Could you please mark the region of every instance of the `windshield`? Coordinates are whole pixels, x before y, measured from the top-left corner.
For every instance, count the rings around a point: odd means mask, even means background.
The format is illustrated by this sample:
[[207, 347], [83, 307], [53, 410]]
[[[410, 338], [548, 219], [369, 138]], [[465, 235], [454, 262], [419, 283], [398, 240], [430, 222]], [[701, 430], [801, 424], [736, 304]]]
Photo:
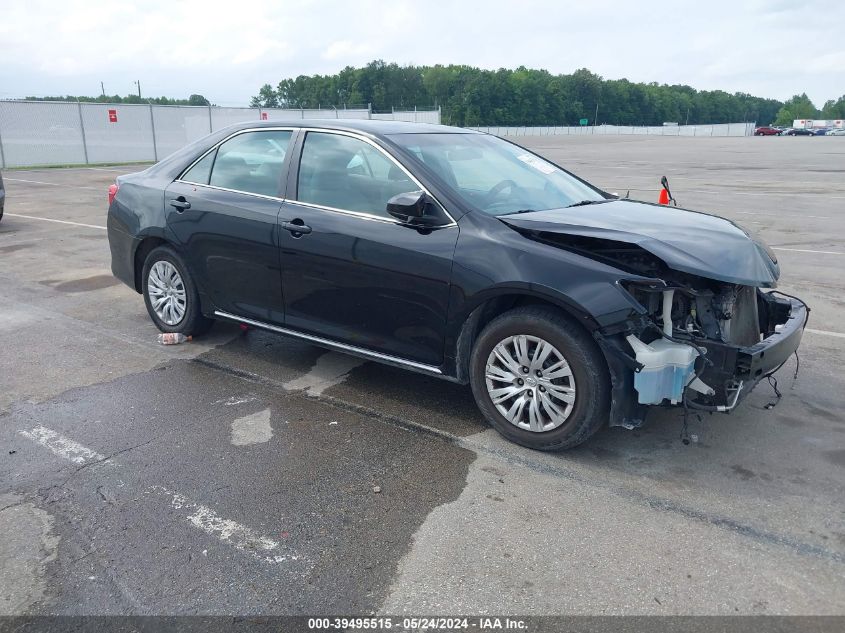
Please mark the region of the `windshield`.
[[426, 163], [458, 196], [470, 205], [492, 215], [503, 215], [523, 211], [536, 211], [606, 200], [600, 193], [548, 162], [524, 149], [496, 137], [482, 134], [402, 134], [392, 135], [391, 139]]

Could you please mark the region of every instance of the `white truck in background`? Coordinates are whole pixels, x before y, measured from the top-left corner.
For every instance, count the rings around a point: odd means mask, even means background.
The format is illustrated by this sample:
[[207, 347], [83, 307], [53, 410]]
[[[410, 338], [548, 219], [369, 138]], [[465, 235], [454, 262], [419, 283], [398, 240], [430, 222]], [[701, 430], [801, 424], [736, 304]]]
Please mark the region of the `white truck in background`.
[[845, 120], [824, 120], [802, 119], [795, 119], [793, 123], [792, 127], [798, 129], [815, 129], [824, 128], [841, 129], [845, 128]]

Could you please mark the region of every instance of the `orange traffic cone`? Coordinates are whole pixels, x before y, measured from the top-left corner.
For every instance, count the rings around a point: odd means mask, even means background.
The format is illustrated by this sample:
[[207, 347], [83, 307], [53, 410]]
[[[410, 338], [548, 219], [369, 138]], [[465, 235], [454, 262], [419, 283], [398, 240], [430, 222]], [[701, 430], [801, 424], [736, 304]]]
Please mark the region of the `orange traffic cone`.
[[669, 205], [670, 199], [669, 191], [665, 188], [661, 188], [658, 200], [658, 204], [663, 205]]

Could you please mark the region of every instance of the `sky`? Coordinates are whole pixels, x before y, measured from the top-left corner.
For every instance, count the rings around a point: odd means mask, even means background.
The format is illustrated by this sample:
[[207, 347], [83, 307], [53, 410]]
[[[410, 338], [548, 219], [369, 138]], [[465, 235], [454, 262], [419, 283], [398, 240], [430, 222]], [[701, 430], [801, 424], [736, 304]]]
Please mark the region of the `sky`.
[[248, 0], [244, 2], [208, 0], [0, 0], [0, 98], [73, 94], [96, 96], [103, 81], [107, 95], [136, 93], [139, 80], [143, 96], [187, 97], [191, 93], [201, 94], [217, 105], [246, 105], [263, 84], [303, 74], [332, 74], [347, 66], [360, 66], [377, 58], [406, 65], [465, 64], [488, 69], [525, 67], [545, 69], [556, 74], [586, 68], [608, 79], [690, 85], [698, 89], [718, 89], [783, 100], [805, 91], [818, 107], [845, 94], [845, 0], [712, 0], [708, 2], [604, 0], [513, 1], [367, 0]]

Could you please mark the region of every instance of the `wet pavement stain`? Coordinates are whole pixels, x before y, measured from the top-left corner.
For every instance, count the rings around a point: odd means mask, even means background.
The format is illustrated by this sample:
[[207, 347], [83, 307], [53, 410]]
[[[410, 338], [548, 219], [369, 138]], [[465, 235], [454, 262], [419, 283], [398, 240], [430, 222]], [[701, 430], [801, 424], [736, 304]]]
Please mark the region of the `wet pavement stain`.
[[10, 253], [30, 248], [36, 245], [32, 243], [23, 243], [21, 244], [13, 244], [1, 247], [0, 248], [0, 253]]
[[822, 453], [825, 459], [834, 464], [841, 467], [845, 467], [845, 449], [840, 449], [838, 450], [826, 451]]
[[97, 275], [91, 277], [64, 282], [54, 286], [54, 289], [63, 292], [72, 293], [93, 291], [117, 285], [120, 283], [117, 279], [110, 275]]
[[[417, 530], [435, 507], [455, 501], [463, 489], [474, 452], [337, 408], [301, 393], [288, 393], [185, 360], [168, 362], [166, 371], [153, 370], [70, 391], [45, 403], [22, 405], [3, 420], [0, 440], [19, 448], [24, 458], [18, 468], [29, 475], [60, 459], [14, 432], [35, 417], [48, 428], [114, 459], [110, 469], [85, 468], [68, 480], [67, 472], [46, 473], [48, 486], [62, 481], [62, 493], [50, 498], [56, 533], [67, 546], [49, 566], [47, 593], [53, 596], [50, 609], [77, 614], [78, 605], [100, 604], [105, 613], [121, 612], [148, 603], [167, 613], [186, 605], [205, 613], [228, 611], [275, 613], [343, 612], [368, 613], [377, 608]], [[139, 493], [161, 485], [213, 511], [223, 526], [244, 526], [296, 550], [311, 566], [284, 563], [269, 565], [213, 539], [166, 504]], [[232, 417], [244, 393], [251, 393], [266, 411], [272, 410], [272, 435], [259, 442], [232, 442]], [[75, 581], [83, 574], [98, 578], [82, 585]], [[96, 554], [86, 557], [96, 536]], [[201, 576], [203, 591], [196, 592], [196, 579]], [[131, 595], [120, 594], [121, 587], [130, 587]]]
[[814, 416], [817, 416], [833, 422], [842, 422], [843, 420], [841, 416], [825, 408], [818, 406], [802, 398], [801, 400], [808, 412]]
[[747, 481], [755, 477], [756, 473], [749, 469], [743, 467], [739, 465], [731, 465], [731, 470], [736, 474], [742, 478], [742, 480]]

